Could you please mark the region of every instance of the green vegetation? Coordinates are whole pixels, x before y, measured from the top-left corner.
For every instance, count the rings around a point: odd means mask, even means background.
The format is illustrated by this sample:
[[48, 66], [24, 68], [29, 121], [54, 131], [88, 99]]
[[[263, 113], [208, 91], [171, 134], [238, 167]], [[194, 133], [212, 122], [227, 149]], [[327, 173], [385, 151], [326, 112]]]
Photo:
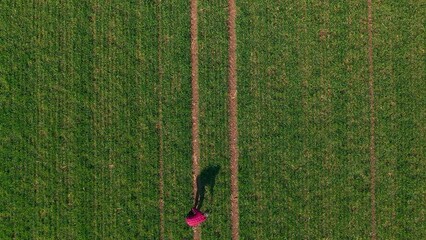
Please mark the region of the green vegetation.
[[217, 0], [215, 1], [199, 1], [199, 19], [198, 23], [199, 31], [198, 35], [199, 39], [199, 74], [200, 96], [200, 168], [204, 169], [209, 166], [219, 166], [220, 170], [214, 188], [213, 196], [208, 188], [202, 210], [206, 210], [212, 213], [202, 229], [202, 239], [231, 239], [230, 218], [230, 179], [228, 133], [227, 88], [228, 84], [228, 34], [227, 21], [228, 17], [227, 4], [227, 0]]
[[18, 1], [3, 2], [2, 18], [6, 24], [6, 34], [2, 35], [2, 66], [1, 163], [1, 200], [0, 239], [39, 239], [76, 239], [84, 237], [89, 239], [122, 238], [146, 239], [159, 234], [158, 217], [158, 134], [156, 128], [158, 113], [158, 96], [156, 89], [158, 82], [157, 46], [155, 42], [157, 22], [156, 5], [141, 1], [126, 5], [120, 1], [106, 2], [95, 2], [67, 1], [60, 4], [56, 1], [47, 2], [35, 1], [32, 6]]
[[[0, 239], [157, 239], [160, 233], [159, 178], [160, 156], [164, 166], [164, 239], [192, 239], [192, 230], [185, 225], [184, 217], [193, 203], [191, 169], [190, 2], [172, 1], [116, 0], [26, 1], [2, 0], [0, 8]], [[240, 159], [240, 239], [369, 239], [371, 230], [370, 173], [370, 114], [367, 9], [367, 1], [263, 1], [238, 0], [237, 7], [239, 135]], [[376, 202], [378, 239], [424, 239], [426, 177], [425, 124], [426, 113], [425, 56], [425, 8], [421, 1], [373, 1], [373, 32], [376, 130]], [[207, 189], [203, 207], [212, 214], [202, 228], [202, 239], [231, 239], [227, 98], [228, 56], [227, 0], [198, 2], [201, 170], [215, 165], [220, 167], [213, 194]]]
[[272, 239], [277, 236], [290, 239], [313, 238], [323, 238], [342, 239], [368, 236], [370, 223], [369, 174], [369, 116], [367, 44], [366, 32], [362, 38], [360, 21], [366, 14], [366, 5], [316, 2], [311, 4], [286, 2], [281, 4], [265, 3], [254, 5], [248, 2], [240, 2], [240, 37], [239, 54], [241, 156], [241, 216], [242, 226], [251, 226], [240, 234], [246, 239]]
[[[192, 195], [191, 122], [190, 48], [190, 33], [189, 2], [182, 3], [182, 1], [176, 0], [171, 1], [161, 1], [160, 10], [160, 42], [161, 58], [160, 67], [164, 73], [161, 80], [162, 115], [163, 129], [163, 141], [164, 145], [163, 149], [164, 173], [164, 189], [165, 239], [179, 239], [190, 238], [192, 235], [192, 229], [187, 227], [184, 220], [186, 215], [193, 203]], [[157, 225], [160, 223], [153, 217], [151, 224]], [[153, 38], [153, 42], [157, 41]], [[155, 161], [158, 159], [151, 159]]]
[[424, 227], [426, 203], [424, 200], [426, 195], [425, 176], [426, 164], [424, 160], [426, 152], [425, 121], [426, 112], [425, 59], [424, 41], [425, 37], [425, 7], [414, 1], [396, 1], [392, 3], [375, 4], [375, 19], [376, 33], [374, 38], [375, 46], [375, 69], [377, 104], [377, 137], [378, 179], [377, 191], [378, 235], [385, 239], [421, 239], [426, 237]]

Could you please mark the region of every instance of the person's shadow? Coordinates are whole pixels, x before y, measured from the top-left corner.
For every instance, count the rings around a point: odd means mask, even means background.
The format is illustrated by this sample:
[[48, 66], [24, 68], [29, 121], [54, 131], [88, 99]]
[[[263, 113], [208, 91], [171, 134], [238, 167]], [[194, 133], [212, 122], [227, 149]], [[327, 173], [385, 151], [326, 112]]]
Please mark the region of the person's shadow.
[[213, 202], [214, 188], [216, 177], [218, 174], [220, 170], [220, 166], [218, 165], [210, 165], [202, 170], [200, 174], [197, 177], [197, 190], [195, 199], [194, 208], [200, 210], [203, 204], [205, 198], [206, 188], [209, 187], [210, 195], [210, 199], [211, 203]]

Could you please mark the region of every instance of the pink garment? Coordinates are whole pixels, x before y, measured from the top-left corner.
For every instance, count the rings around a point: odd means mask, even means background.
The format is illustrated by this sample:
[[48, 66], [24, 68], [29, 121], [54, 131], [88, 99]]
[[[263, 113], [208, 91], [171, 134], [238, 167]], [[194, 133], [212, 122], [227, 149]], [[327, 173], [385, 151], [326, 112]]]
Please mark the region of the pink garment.
[[205, 215], [200, 211], [195, 208], [192, 208], [190, 213], [186, 218], [186, 222], [189, 226], [194, 227], [198, 226], [200, 224], [206, 220], [207, 219]]

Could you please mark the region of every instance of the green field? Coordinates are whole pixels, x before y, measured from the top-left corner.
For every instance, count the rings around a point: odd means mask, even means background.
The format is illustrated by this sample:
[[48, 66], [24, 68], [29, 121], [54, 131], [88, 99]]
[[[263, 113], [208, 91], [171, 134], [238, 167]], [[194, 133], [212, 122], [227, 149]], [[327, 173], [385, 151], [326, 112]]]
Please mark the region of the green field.
[[[32, 0], [1, 0], [0, 5], [0, 239], [192, 239], [193, 231], [185, 223], [184, 218], [192, 204], [190, 1], [170, 0]], [[367, 1], [307, 1], [237, 0], [237, 26], [238, 90], [240, 239], [370, 239], [372, 230], [370, 148], [371, 130], [368, 9]], [[375, 184], [377, 239], [426, 239], [426, 105], [425, 50], [426, 2], [422, 0], [373, 1], [373, 61], [376, 171]], [[229, 146], [228, 131], [228, 0], [198, 1], [199, 86], [200, 90], [200, 168], [220, 166], [213, 193], [208, 188], [202, 210], [210, 211], [210, 218], [202, 225], [202, 239], [231, 239]], [[160, 198], [164, 198], [164, 209], [160, 210]]]

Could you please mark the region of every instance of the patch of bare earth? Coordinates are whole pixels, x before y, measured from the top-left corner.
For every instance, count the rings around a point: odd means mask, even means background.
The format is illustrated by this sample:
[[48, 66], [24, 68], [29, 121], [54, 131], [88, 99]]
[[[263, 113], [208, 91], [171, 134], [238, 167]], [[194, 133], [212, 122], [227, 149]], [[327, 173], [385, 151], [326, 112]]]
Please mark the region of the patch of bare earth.
[[327, 36], [328, 38], [329, 33], [327, 29], [321, 29], [319, 32], [319, 39], [322, 41], [326, 40]]

